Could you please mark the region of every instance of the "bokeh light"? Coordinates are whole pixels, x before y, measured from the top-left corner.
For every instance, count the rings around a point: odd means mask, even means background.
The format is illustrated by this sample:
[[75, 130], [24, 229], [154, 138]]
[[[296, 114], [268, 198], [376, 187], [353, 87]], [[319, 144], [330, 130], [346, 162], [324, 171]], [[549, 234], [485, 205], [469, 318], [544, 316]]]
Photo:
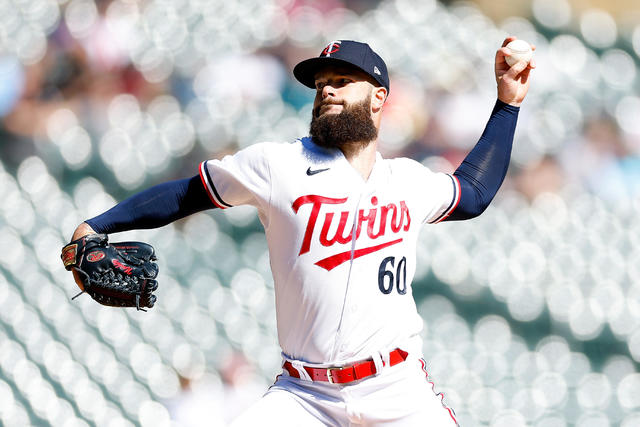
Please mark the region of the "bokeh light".
[[572, 12], [570, 3], [566, 0], [534, 0], [532, 3], [532, 10], [535, 18], [543, 25], [547, 27], [556, 29], [566, 26], [570, 21]]
[[603, 48], [610, 47], [616, 41], [617, 35], [617, 26], [615, 21], [611, 15], [604, 10], [594, 9], [589, 9], [582, 13], [580, 20], [580, 27], [582, 35], [586, 42], [597, 48]]

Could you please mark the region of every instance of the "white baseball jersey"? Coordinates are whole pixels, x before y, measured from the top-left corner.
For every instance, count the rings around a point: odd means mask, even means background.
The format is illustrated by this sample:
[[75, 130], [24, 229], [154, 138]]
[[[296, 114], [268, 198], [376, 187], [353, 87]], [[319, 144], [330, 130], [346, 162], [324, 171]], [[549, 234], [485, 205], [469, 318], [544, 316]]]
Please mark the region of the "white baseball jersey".
[[460, 193], [458, 180], [451, 175], [433, 172], [419, 163], [406, 158], [383, 159], [379, 152], [370, 177], [365, 181], [338, 149], [325, 149], [314, 144], [309, 137], [291, 143], [259, 143], [219, 160], [204, 161], [200, 166], [201, 178], [214, 204], [221, 208], [247, 204], [255, 206], [265, 230], [274, 282], [279, 343], [286, 357], [316, 364], [336, 364], [368, 358], [378, 351], [397, 347], [419, 333], [423, 326], [412, 295], [411, 283], [416, 267], [416, 243], [422, 224], [440, 222], [456, 208]]

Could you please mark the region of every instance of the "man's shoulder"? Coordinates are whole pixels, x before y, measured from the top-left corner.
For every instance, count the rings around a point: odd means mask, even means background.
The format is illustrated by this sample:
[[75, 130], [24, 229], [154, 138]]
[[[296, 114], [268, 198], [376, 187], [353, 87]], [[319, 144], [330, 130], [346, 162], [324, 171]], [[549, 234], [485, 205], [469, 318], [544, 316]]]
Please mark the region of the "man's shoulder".
[[303, 140], [306, 138], [300, 138], [293, 141], [263, 141], [257, 142], [245, 148], [245, 149], [260, 151], [264, 152], [265, 154], [276, 153], [294, 153], [299, 152], [303, 150]]
[[396, 177], [401, 180], [417, 179], [421, 181], [427, 179], [434, 179], [438, 180], [446, 178], [449, 174], [442, 169], [438, 164], [435, 168], [427, 162], [421, 162], [411, 158], [403, 157], [397, 157], [395, 158], [385, 159], [389, 171], [391, 175]]
[[290, 158], [301, 151], [301, 144], [299, 139], [294, 141], [260, 141], [244, 147], [238, 150], [235, 154], [237, 158], [260, 158], [264, 161], [270, 162], [274, 160], [285, 158]]
[[408, 172], [420, 170], [421, 171], [429, 170], [426, 166], [419, 162], [413, 159], [405, 157], [396, 157], [392, 158], [384, 159], [387, 163], [392, 171], [400, 173], [403, 172]]
[[339, 158], [341, 154], [338, 150], [321, 147], [314, 143], [310, 137], [302, 137], [290, 142], [262, 142], [255, 144], [257, 150], [261, 150], [269, 161], [291, 162], [297, 160], [313, 163], [325, 163]]

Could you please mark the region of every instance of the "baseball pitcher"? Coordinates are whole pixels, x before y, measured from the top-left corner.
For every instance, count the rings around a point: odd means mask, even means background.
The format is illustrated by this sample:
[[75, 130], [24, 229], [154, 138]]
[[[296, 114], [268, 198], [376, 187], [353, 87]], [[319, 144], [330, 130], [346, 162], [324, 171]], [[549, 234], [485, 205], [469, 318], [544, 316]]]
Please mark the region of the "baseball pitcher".
[[534, 62], [519, 61], [510, 67], [504, 59], [511, 54], [505, 45], [516, 38], [510, 36], [495, 53], [497, 100], [479, 141], [453, 174], [437, 173], [408, 158], [384, 159], [377, 151], [377, 136], [390, 85], [386, 63], [368, 44], [349, 40], [331, 41], [317, 57], [300, 62], [292, 72], [299, 82], [315, 91], [309, 136], [287, 143], [259, 142], [230, 156], [201, 162], [197, 176], [161, 184], [130, 197], [106, 212], [79, 225], [62, 255], [66, 267], [72, 271], [80, 288], [102, 304], [142, 308], [154, 306], [157, 270], [153, 249], [140, 242], [108, 243], [107, 234], [134, 229], [159, 227], [196, 212], [212, 208], [225, 209], [247, 204], [256, 207], [265, 230], [275, 287], [278, 338], [282, 351], [282, 373], [259, 401], [235, 421], [233, 426], [457, 426], [455, 415], [427, 377], [420, 335], [423, 324], [413, 299], [411, 283], [416, 269], [416, 244], [421, 226], [445, 221], [470, 219], [482, 213], [496, 194], [506, 174], [520, 105], [527, 94]]

